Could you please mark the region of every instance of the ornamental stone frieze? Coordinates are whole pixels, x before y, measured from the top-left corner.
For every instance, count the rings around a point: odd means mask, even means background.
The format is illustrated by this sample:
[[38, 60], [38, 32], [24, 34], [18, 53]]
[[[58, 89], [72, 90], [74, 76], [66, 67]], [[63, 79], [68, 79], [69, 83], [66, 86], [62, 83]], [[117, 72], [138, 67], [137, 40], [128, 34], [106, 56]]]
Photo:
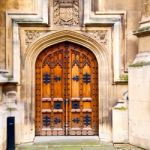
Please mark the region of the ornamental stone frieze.
[[105, 30], [92, 30], [87, 32], [89, 35], [91, 37], [98, 41], [98, 42], [102, 44], [107, 48], [109, 47], [109, 43], [110, 39], [109, 38], [109, 33], [110, 35], [109, 31], [104, 29]]
[[150, 17], [150, 0], [145, 0], [144, 6], [143, 15], [145, 17]]
[[[98, 42], [102, 44], [107, 48], [109, 48], [110, 44], [109, 40], [110, 42], [111, 38], [110, 40], [110, 34], [109, 30], [105, 29], [98, 29], [96, 30], [89, 30], [85, 32], [81, 32], [94, 39]], [[41, 38], [39, 37], [49, 32], [51, 31], [40, 30], [36, 30], [32, 29], [34, 30], [25, 30], [25, 45], [26, 47], [30, 46], [30, 44], [34, 42], [37, 38]]]
[[28, 47], [31, 43], [42, 35], [48, 32], [49, 31], [35, 30], [26, 30], [25, 33], [25, 45]]

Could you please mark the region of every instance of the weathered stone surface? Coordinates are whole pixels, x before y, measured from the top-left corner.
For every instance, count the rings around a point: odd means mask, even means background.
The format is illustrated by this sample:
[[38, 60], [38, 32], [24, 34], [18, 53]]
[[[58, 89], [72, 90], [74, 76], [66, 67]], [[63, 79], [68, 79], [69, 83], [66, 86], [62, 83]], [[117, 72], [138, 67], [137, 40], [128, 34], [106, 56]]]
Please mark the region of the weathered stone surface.
[[140, 37], [139, 40], [139, 52], [150, 51], [150, 44], [149, 40], [150, 42], [150, 37], [148, 36], [143, 36], [145, 37]]
[[32, 144], [28, 144], [20, 146], [17, 146], [16, 150], [42, 150], [40, 149], [45, 150], [143, 150], [140, 148], [136, 147], [132, 145], [126, 144], [115, 144], [114, 146], [110, 143], [108, 144], [99, 142], [96, 140], [82, 140], [84, 139], [79, 140], [76, 136], [76, 140], [74, 137], [74, 140], [67, 140], [64, 145], [65, 138], [66, 139], [65, 137], [64, 140], [60, 141], [59, 142], [59, 138], [54, 138], [56, 141], [51, 142], [51, 141], [44, 143], [37, 144], [39, 143]]
[[[35, 87], [34, 76], [35, 78], [34, 69], [34, 65], [38, 54], [45, 48], [61, 41], [66, 40], [88, 47], [96, 56], [99, 63], [99, 101], [100, 105], [99, 110], [99, 137], [103, 140], [112, 141], [112, 118], [111, 116], [112, 112], [111, 108], [121, 96], [123, 92], [127, 90], [127, 85], [113, 83], [115, 75], [119, 78], [119, 73], [124, 73], [125, 69], [127, 72], [127, 65], [132, 62], [138, 49], [137, 38], [131, 32], [136, 29], [141, 18], [142, 6], [142, 0], [128, 0], [124, 1], [116, 0], [100, 0], [92, 1], [92, 13], [89, 9], [90, 5], [85, 9], [82, 8], [90, 1], [85, 0], [84, 4], [80, 3], [80, 8], [76, 3], [74, 7], [75, 11], [72, 11], [71, 2], [66, 5], [61, 3], [59, 8], [55, 11], [53, 5], [53, 0], [49, 0], [50, 3], [42, 10], [42, 2], [47, 2], [44, 0], [0, 0], [0, 68], [4, 69], [9, 68], [14, 77], [20, 83], [15, 87], [18, 97], [17, 101], [23, 101], [22, 104], [17, 106], [18, 110], [11, 113], [17, 117], [16, 129], [18, 129], [16, 133], [16, 143], [29, 142], [33, 141], [35, 135], [34, 128], [35, 99], [34, 94]], [[149, 44], [149, 38], [141, 38], [140, 45], [141, 52], [142, 51], [148, 50]], [[147, 94], [143, 94], [133, 97], [141, 100], [144, 95], [147, 100], [149, 99], [148, 90], [145, 90]], [[142, 108], [148, 110], [147, 102], [145, 102]], [[84, 26], [84, 20], [87, 17], [90, 21]], [[44, 19], [44, 24], [41, 23], [43, 18], [49, 18], [48, 24]], [[6, 143], [6, 140], [2, 141], [0, 137], [0, 143]], [[5, 91], [9, 92], [10, 88], [6, 87]], [[5, 111], [7, 117], [9, 115], [9, 111]], [[138, 116], [142, 121], [142, 114]], [[15, 23], [12, 26], [12, 17]], [[49, 6], [49, 10], [48, 15], [46, 11]], [[116, 67], [118, 72], [114, 71], [114, 67]], [[1, 129], [5, 131], [4, 124]], [[58, 10], [63, 14], [58, 14]], [[88, 31], [92, 28], [96, 30]], [[148, 121], [148, 116], [144, 118]], [[64, 9], [64, 6], [68, 8], [70, 9]], [[114, 42], [116, 39], [120, 39], [118, 41]], [[117, 52], [115, 47], [119, 48]], [[146, 88], [150, 88], [148, 86], [144, 85]], [[10, 12], [5, 16], [6, 12]], [[44, 13], [44, 17], [40, 15]], [[136, 107], [140, 107], [137, 103]], [[140, 113], [145, 115], [145, 112]], [[95, 11], [101, 11], [98, 13]], [[73, 22], [70, 20], [76, 20]], [[130, 106], [133, 106], [132, 102]], [[3, 120], [6, 120], [5, 116]], [[36, 7], [40, 6], [39, 9]], [[70, 0], [66, 2], [73, 1]], [[19, 22], [22, 24], [17, 24]]]
[[[150, 66], [148, 62], [150, 62], [150, 53], [149, 52], [145, 53], [142, 53], [138, 54], [133, 64], [135, 64], [129, 68], [129, 140], [131, 144], [134, 144], [147, 149], [150, 149], [150, 132], [146, 132], [149, 130], [150, 126], [150, 81]], [[140, 63], [143, 63], [143, 65], [140, 65]]]
[[21, 0], [23, 1], [17, 0], [6, 0], [8, 1], [3, 0], [5, 1], [6, 10], [18, 10], [27, 11], [31, 11], [33, 9], [34, 5], [34, 0]]
[[112, 125], [113, 139], [113, 143], [128, 143], [128, 109], [127, 102], [124, 101], [126, 100], [122, 100], [118, 102], [117, 105], [114, 106], [112, 112]]

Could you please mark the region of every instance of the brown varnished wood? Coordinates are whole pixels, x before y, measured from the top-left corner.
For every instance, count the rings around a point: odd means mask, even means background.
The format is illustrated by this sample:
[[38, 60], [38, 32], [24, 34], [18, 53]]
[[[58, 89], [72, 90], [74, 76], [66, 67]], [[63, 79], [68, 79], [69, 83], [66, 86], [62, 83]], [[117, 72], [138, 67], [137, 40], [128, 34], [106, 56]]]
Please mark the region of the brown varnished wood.
[[36, 69], [36, 106], [36, 114], [35, 119], [36, 123], [35, 127], [36, 131], [36, 135], [98, 135], [98, 65], [95, 57], [93, 53], [86, 48], [70, 42], [64, 42], [52, 46], [47, 48], [38, 56], [35, 67]]

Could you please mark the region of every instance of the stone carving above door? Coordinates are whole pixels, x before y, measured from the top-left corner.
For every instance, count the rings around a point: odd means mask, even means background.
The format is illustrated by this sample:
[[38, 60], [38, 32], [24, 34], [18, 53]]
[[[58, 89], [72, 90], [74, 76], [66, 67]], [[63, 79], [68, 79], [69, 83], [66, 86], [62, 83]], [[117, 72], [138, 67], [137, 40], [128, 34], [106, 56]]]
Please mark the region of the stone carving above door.
[[26, 30], [25, 33], [25, 45], [28, 46], [36, 39], [40, 37], [42, 35], [48, 32], [49, 31], [35, 30]]
[[[83, 33], [84, 33], [92, 38], [93, 38], [98, 41], [98, 42], [102, 44], [107, 48], [109, 48], [110, 44], [110, 34], [111, 34], [109, 30], [107, 29], [101, 29], [97, 30], [89, 30], [85, 32], [80, 32]], [[51, 31], [45, 30], [25, 30], [25, 44], [27, 48], [34, 40], [35, 40], [41, 36]]]
[[106, 48], [109, 48], [110, 44], [110, 37], [109, 39], [110, 34], [109, 30], [105, 29], [101, 30], [103, 29], [99, 30], [90, 30], [86, 32], [89, 34], [90, 38], [91, 37], [98, 41], [98, 42], [103, 44]]
[[54, 24], [57, 25], [73, 26], [75, 26], [79, 25], [79, 0], [54, 0], [53, 3], [54, 12], [52, 13], [54, 14], [53, 17]]
[[150, 0], [145, 0], [144, 5], [144, 7], [143, 16], [148, 17], [150, 16]]

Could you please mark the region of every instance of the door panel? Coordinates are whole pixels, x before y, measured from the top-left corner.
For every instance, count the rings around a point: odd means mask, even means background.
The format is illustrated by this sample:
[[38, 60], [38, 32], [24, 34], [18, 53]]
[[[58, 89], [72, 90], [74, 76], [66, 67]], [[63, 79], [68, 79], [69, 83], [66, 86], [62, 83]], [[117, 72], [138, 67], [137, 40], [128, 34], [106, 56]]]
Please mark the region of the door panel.
[[79, 45], [68, 42], [63, 42], [45, 49], [38, 57], [36, 63], [36, 128], [36, 135], [98, 135], [98, 71], [97, 62], [95, 56], [87, 49]]

